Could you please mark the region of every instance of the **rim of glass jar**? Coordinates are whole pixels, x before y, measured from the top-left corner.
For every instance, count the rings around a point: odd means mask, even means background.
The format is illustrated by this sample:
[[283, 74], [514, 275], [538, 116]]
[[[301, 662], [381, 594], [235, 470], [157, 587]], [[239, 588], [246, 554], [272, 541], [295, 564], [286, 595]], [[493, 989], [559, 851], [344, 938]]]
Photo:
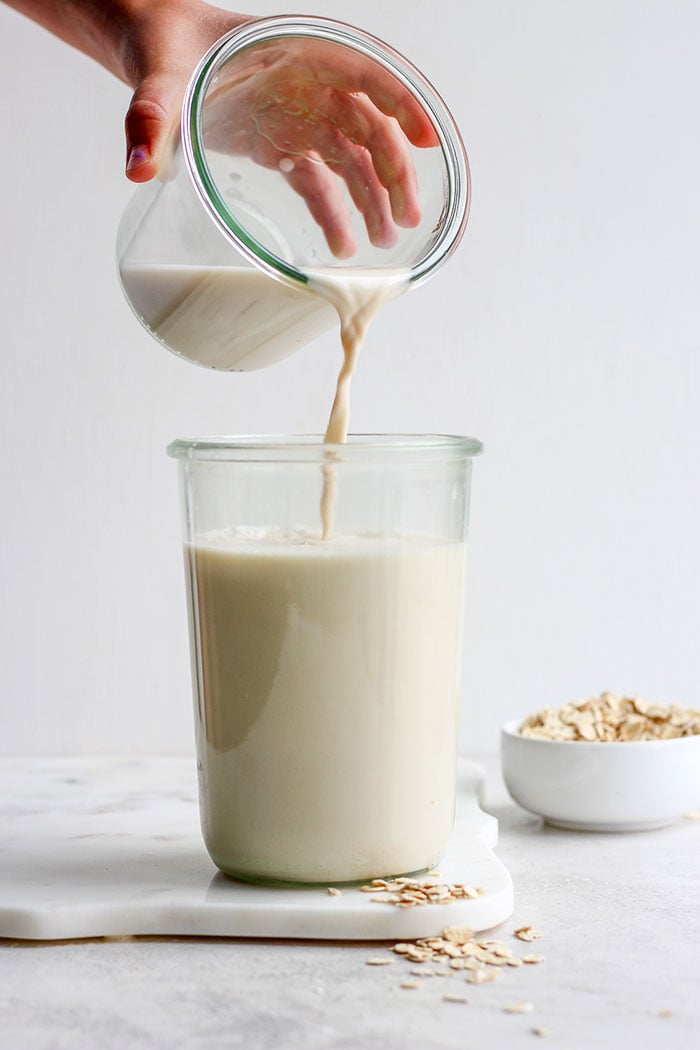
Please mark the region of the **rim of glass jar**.
[[484, 446], [477, 438], [455, 435], [423, 434], [384, 435], [380, 434], [350, 434], [347, 443], [324, 443], [322, 434], [268, 435], [206, 436], [194, 439], [176, 439], [167, 446], [167, 454], [174, 459], [201, 462], [207, 461], [242, 462], [310, 462], [324, 464], [332, 457], [334, 462], [409, 462], [412, 458], [427, 461], [465, 460], [480, 455]]
[[223, 35], [203, 57], [190, 79], [184, 99], [181, 118], [181, 142], [188, 170], [199, 198], [217, 227], [250, 262], [272, 275], [307, 284], [309, 279], [306, 273], [270, 252], [244, 229], [229, 210], [212, 177], [201, 140], [201, 112], [209, 84], [219, 68], [238, 49], [283, 36], [311, 36], [347, 45], [376, 61], [400, 80], [411, 93], [418, 98], [432, 119], [445, 160], [448, 188], [448, 204], [438, 240], [422, 259], [409, 270], [409, 283], [416, 284], [423, 281], [454, 252], [460, 241], [468, 220], [471, 194], [470, 172], [465, 148], [458, 128], [442, 98], [418, 69], [391, 46], [361, 29], [340, 21], [312, 16], [274, 16], [247, 22]]

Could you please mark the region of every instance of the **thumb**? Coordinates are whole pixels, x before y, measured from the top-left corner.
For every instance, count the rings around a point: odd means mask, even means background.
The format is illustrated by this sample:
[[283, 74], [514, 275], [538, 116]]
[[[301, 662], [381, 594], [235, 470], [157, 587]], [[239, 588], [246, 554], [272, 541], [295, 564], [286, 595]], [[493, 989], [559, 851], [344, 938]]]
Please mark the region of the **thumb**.
[[171, 132], [179, 119], [185, 83], [171, 74], [147, 76], [138, 86], [132, 98], [125, 120], [126, 149], [127, 153], [126, 174], [131, 181], [140, 183], [150, 180], [158, 173]]

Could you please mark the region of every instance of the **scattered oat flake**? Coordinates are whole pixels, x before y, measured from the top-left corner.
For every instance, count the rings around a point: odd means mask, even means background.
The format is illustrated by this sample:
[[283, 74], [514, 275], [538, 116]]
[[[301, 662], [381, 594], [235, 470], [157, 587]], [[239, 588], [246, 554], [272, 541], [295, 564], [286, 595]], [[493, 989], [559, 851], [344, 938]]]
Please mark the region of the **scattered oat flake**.
[[412, 962], [419, 963], [428, 962], [433, 956], [432, 951], [423, 949], [417, 946], [410, 946], [408, 951], [405, 954], [408, 959]]
[[546, 1037], [550, 1034], [550, 1030], [545, 1027], [541, 1027], [536, 1027], [530, 1028], [531, 1034], [535, 1035], [539, 1037]]
[[468, 927], [450, 926], [444, 929], [442, 933], [442, 938], [454, 944], [461, 946], [474, 938], [474, 931]]
[[466, 978], [467, 982], [471, 984], [479, 984], [493, 981], [500, 975], [500, 971], [494, 967], [488, 966], [483, 966], [471, 970]]
[[382, 966], [389, 965], [393, 963], [393, 959], [386, 957], [372, 957], [366, 960], [366, 965], [375, 966]]
[[449, 958], [454, 959], [461, 957], [462, 953], [460, 947], [448, 941], [442, 946], [442, 954]]
[[692, 821], [700, 821], [700, 810], [693, 810], [695, 811], [690, 811], [684, 814], [685, 819]]
[[439, 877], [433, 875], [424, 879], [414, 879], [406, 877], [391, 879], [375, 879], [371, 883], [360, 887], [362, 891], [374, 894], [371, 898], [372, 902], [388, 904], [402, 908], [408, 908], [433, 904], [446, 904], [456, 900], [474, 899], [486, 891], [482, 888], [477, 888], [461, 883], [444, 883], [439, 881]]
[[[437, 936], [419, 938], [414, 941], [396, 943], [389, 949], [415, 967], [409, 970], [411, 977], [450, 977], [461, 971], [466, 982], [473, 985], [491, 982], [498, 979], [505, 966], [520, 967], [526, 961], [532, 963], [544, 961], [544, 956], [532, 954], [520, 958], [514, 956], [511, 948], [501, 941], [493, 938], [476, 939], [474, 931], [466, 927], [448, 926]], [[528, 1003], [517, 1003], [505, 1010], [508, 1012], [530, 1012], [534, 1007]], [[530, 926], [523, 926], [518, 932], [532, 938], [541, 935]], [[421, 987], [421, 980], [409, 980], [400, 986], [409, 989]], [[370, 965], [383, 965], [391, 960], [384, 957], [366, 961]]]
[[443, 995], [443, 1001], [455, 1003], [468, 1004], [469, 1001], [467, 997], [457, 994], [451, 993], [447, 993]]
[[477, 942], [480, 948], [491, 951], [492, 954], [498, 957], [505, 958], [511, 958], [513, 953], [511, 949], [504, 945], [500, 941], [494, 940], [484, 940]]
[[660, 1013], [657, 1015], [661, 1018], [669, 1018], [673, 1016], [671, 1009], [665, 1009], [658, 1012]]
[[524, 1014], [534, 1012], [534, 1004], [527, 1001], [520, 1001], [504, 1007], [504, 1012], [510, 1014]]
[[327, 887], [327, 894], [332, 897], [338, 897], [342, 895], [342, 891], [335, 887]]
[[541, 932], [534, 929], [531, 925], [526, 925], [513, 931], [515, 936], [521, 940], [527, 942], [531, 942], [543, 936]]

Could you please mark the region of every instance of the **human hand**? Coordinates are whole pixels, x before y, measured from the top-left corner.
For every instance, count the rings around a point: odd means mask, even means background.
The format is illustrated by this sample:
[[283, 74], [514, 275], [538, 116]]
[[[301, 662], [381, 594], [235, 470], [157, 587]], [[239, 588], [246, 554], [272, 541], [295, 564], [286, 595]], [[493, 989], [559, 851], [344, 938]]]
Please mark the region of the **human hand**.
[[224, 34], [249, 20], [249, 16], [227, 12], [196, 0], [146, 0], [129, 8], [120, 42], [121, 74], [135, 89], [125, 120], [126, 149], [127, 153], [126, 174], [131, 181], [139, 183], [149, 181], [160, 169], [171, 133], [179, 121], [183, 96], [191, 74], [204, 53]]
[[[371, 244], [387, 249], [398, 241], [398, 227], [415, 227], [421, 220], [419, 192], [409, 146], [428, 147], [438, 144], [434, 128], [419, 104], [399, 81], [375, 62], [347, 47], [311, 37], [260, 44], [239, 55], [219, 76], [207, 100], [202, 121], [206, 147], [247, 156], [264, 167], [278, 170], [294, 191], [302, 196], [336, 258], [348, 258], [357, 251], [342, 183], [364, 220]], [[158, 172], [171, 128], [177, 121], [186, 84], [193, 68], [206, 49], [225, 32], [246, 20], [200, 3], [174, 8], [167, 3], [150, 5], [143, 20], [137, 21], [130, 45], [137, 88], [126, 119], [128, 154], [127, 175], [134, 181], [146, 181]]]
[[240, 53], [216, 78], [204, 105], [202, 121], [203, 138], [206, 148], [247, 156], [264, 167], [279, 171], [293, 189], [303, 197], [314, 219], [322, 228], [332, 252], [341, 259], [355, 254], [356, 246], [342, 185], [343, 181], [353, 203], [364, 219], [371, 244], [387, 249], [397, 243], [399, 227], [417, 226], [421, 217], [419, 191], [410, 148], [437, 146], [437, 136], [424, 110], [402, 83], [376, 62], [343, 45], [311, 37], [265, 42]]
[[[341, 181], [366, 225], [371, 244], [389, 248], [398, 238], [397, 226], [412, 227], [420, 223], [420, 204], [410, 145], [426, 148], [439, 144], [433, 126], [417, 102], [398, 80], [358, 52], [319, 39], [302, 38], [253, 50], [251, 62], [235, 63], [237, 79], [217, 88], [219, 94], [210, 131], [223, 149], [246, 154], [262, 166], [278, 169], [306, 203], [337, 258], [352, 256], [356, 249]], [[105, 66], [135, 89], [125, 120], [128, 178], [137, 183], [149, 181], [159, 172], [172, 130], [177, 125], [187, 82], [203, 54], [225, 33], [253, 19], [192, 0], [7, 0], [11, 5]]]

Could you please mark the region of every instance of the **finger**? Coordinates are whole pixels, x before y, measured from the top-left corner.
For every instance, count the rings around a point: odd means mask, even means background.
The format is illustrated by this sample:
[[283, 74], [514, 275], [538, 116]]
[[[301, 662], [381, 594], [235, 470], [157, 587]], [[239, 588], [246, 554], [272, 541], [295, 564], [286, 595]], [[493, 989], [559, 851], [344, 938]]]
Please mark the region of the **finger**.
[[131, 181], [144, 182], [154, 177], [160, 168], [169, 138], [179, 119], [184, 83], [181, 78], [172, 75], [147, 77], [141, 82], [133, 95], [125, 120], [125, 129], [127, 153], [126, 174]]
[[345, 182], [352, 200], [364, 219], [370, 243], [378, 248], [391, 248], [397, 243], [398, 235], [393, 219], [389, 192], [379, 181], [370, 154], [366, 149], [343, 139], [342, 146], [338, 146], [336, 153], [338, 160], [330, 166]]
[[387, 73], [386, 79], [370, 76], [364, 80], [361, 89], [385, 115], [396, 118], [405, 135], [413, 145], [422, 148], [431, 148], [439, 145], [439, 138], [432, 122], [419, 102]]
[[351, 257], [356, 252], [356, 243], [352, 232], [349, 215], [342, 191], [342, 185], [325, 164], [307, 158], [280, 158], [277, 153], [278, 161], [277, 165], [291, 187], [303, 197], [311, 215], [322, 229], [329, 247], [334, 256], [342, 259]]
[[351, 142], [335, 123], [327, 121], [315, 127], [314, 142], [318, 148], [311, 153], [309, 145], [289, 138], [287, 148], [302, 147], [305, 153], [286, 152], [266, 137], [258, 135], [246, 140], [243, 149], [256, 163], [281, 172], [292, 187], [304, 197], [317, 222], [323, 227], [332, 253], [342, 258], [354, 253], [356, 246], [350, 234], [350, 221], [340, 181], [328, 172], [333, 172], [345, 182], [352, 201], [364, 219], [370, 243], [377, 247], [390, 248], [397, 242], [398, 236], [393, 219], [389, 193], [379, 180], [369, 153], [365, 148]]
[[421, 221], [421, 207], [417, 176], [407, 141], [395, 120], [382, 114], [365, 95], [341, 95], [336, 97], [333, 118], [350, 141], [365, 148], [370, 154], [376, 178], [388, 192], [393, 218], [398, 225], [405, 227], [416, 227]]
[[307, 149], [304, 154], [290, 154], [282, 150], [269, 139], [256, 133], [248, 133], [236, 136], [236, 148], [258, 164], [266, 168], [279, 171], [293, 190], [303, 198], [312, 217], [321, 228], [332, 254], [338, 258], [350, 258], [357, 248], [341, 183], [318, 154]]
[[395, 117], [406, 136], [413, 145], [424, 148], [439, 145], [439, 139], [432, 122], [422, 105], [394, 75], [373, 60], [343, 47], [311, 41], [309, 45], [312, 53], [305, 56], [314, 69], [319, 82], [349, 92], [364, 92], [380, 111], [388, 116]]
[[[324, 165], [345, 181], [352, 201], [364, 219], [370, 243], [381, 248], [391, 248], [398, 240], [390, 193], [380, 180], [368, 150], [350, 140], [332, 112], [312, 126], [303, 120], [299, 128], [285, 113], [280, 126], [265, 125], [263, 134], [260, 120], [255, 122], [256, 131], [231, 131], [225, 136], [228, 151], [246, 154], [258, 164], [291, 176], [287, 180], [311, 205], [315, 200], [314, 194], [321, 194], [315, 218], [325, 230], [334, 254], [344, 258], [355, 251], [355, 245], [346, 236], [349, 226], [348, 212], [338, 183], [318, 169]], [[420, 218], [420, 207], [417, 198], [416, 180], [405, 138], [393, 119], [384, 117], [366, 98], [364, 103], [376, 120], [387, 124], [398, 141], [397, 153], [407, 160], [407, 179], [414, 197], [411, 212], [405, 204], [407, 196], [400, 187], [391, 186], [398, 215], [404, 225], [417, 223]], [[362, 138], [372, 139], [372, 127], [362, 129]], [[359, 118], [353, 122], [359, 136]], [[400, 170], [397, 163], [391, 171]], [[332, 216], [331, 209], [338, 209]]]
[[[286, 154], [304, 153], [310, 150], [347, 179], [359, 164], [367, 175], [374, 202], [379, 205], [377, 181], [388, 191], [391, 213], [399, 226], [416, 227], [422, 219], [418, 183], [408, 141], [395, 119], [386, 116], [363, 94], [347, 94], [337, 89], [315, 85], [312, 90], [298, 91], [295, 98], [277, 87], [273, 105], [259, 105], [252, 117], [258, 134]], [[361, 210], [370, 221], [368, 227], [374, 244], [385, 246], [395, 242], [395, 236], [388, 237], [388, 228], [383, 222], [385, 193], [381, 193], [381, 206], [375, 208], [371, 202]], [[370, 152], [374, 166], [368, 165], [364, 147]], [[359, 154], [352, 146], [363, 147]], [[376, 214], [378, 224], [372, 221]]]

